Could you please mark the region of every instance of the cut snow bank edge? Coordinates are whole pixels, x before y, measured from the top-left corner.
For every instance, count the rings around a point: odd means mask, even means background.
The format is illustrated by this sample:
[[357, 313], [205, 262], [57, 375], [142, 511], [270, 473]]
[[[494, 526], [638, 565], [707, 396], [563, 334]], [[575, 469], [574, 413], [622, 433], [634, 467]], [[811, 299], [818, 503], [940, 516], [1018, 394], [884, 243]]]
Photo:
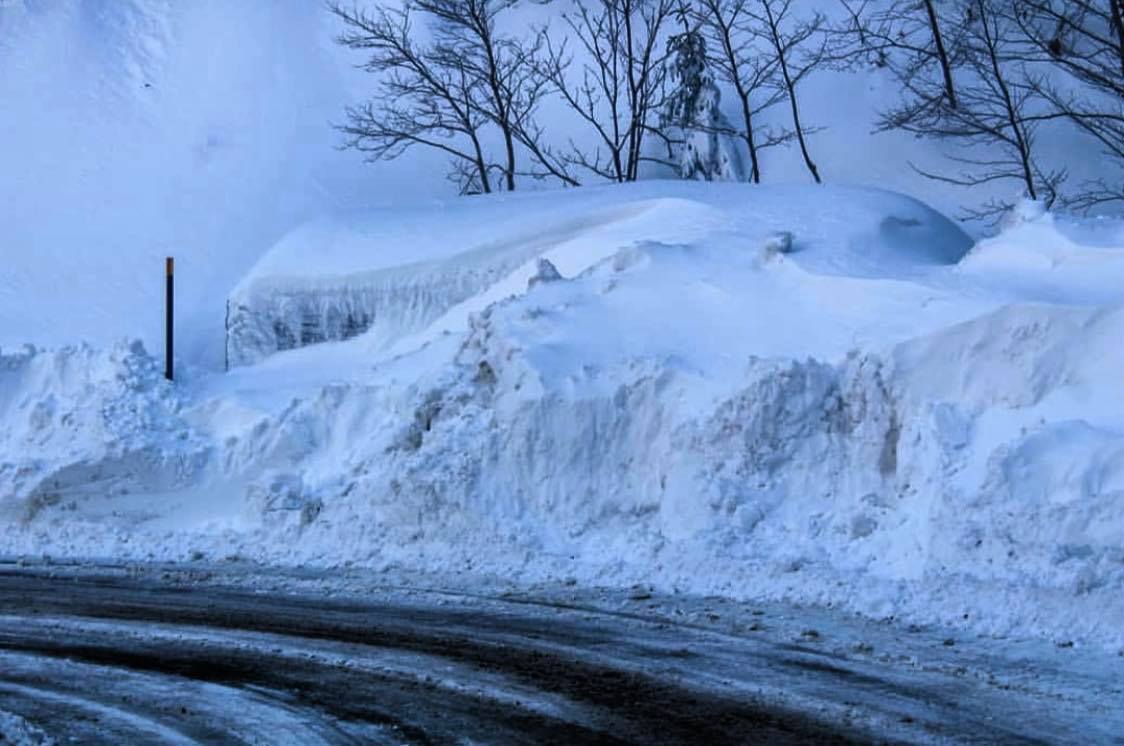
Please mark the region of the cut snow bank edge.
[[[394, 393], [352, 383], [333, 386], [228, 440], [222, 455], [174, 436], [144, 460], [124, 447], [61, 467], [15, 503], [31, 513], [5, 535], [9, 551], [105, 552], [134, 557], [242, 556], [285, 563], [329, 565], [341, 562], [501, 574], [526, 581], [560, 578], [621, 585], [641, 582], [679, 591], [829, 603], [874, 616], [898, 616], [1006, 635], [1036, 635], [1124, 646], [1124, 427], [1096, 418], [1047, 421], [1061, 382], [1079, 377], [1102, 340], [1124, 333], [1124, 313], [1007, 307], [989, 316], [895, 348], [888, 355], [858, 354], [840, 362], [751, 359], [733, 389], [708, 411], [683, 410], [693, 378], [650, 360], [617, 372], [613, 390], [579, 398], [536, 390], [534, 374], [508, 355], [489, 317], [477, 320], [451, 371]], [[152, 464], [195, 464], [195, 495], [202, 471], [245, 483], [238, 513], [254, 517], [238, 527], [181, 526], [179, 531], [130, 518], [124, 490], [169, 490], [153, 483]], [[976, 369], [991, 372], [957, 383], [910, 374], [947, 359], [950, 348], [1003, 337], [1030, 344], [992, 347]], [[95, 489], [116, 477], [121, 485], [113, 524], [83, 519], [82, 503], [106, 501]], [[1010, 388], [1012, 368], [1028, 370], [1023, 387]], [[1061, 370], [1043, 361], [1074, 360]]]

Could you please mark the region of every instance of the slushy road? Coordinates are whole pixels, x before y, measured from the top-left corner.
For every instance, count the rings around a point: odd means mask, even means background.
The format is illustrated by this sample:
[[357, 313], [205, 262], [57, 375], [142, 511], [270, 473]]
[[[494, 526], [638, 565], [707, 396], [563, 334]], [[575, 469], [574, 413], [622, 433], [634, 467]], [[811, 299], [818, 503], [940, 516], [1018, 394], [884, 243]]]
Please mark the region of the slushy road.
[[438, 594], [349, 594], [276, 591], [219, 581], [193, 582], [190, 569], [24, 567], [0, 563], [0, 734], [6, 717], [34, 736], [102, 743], [832, 743], [887, 741], [1035, 742], [1050, 731], [1034, 721], [1035, 707], [1013, 695], [1006, 713], [973, 694], [979, 683], [957, 676], [905, 677], [871, 663], [827, 654], [813, 645], [724, 633], [651, 615], [491, 597], [449, 599]]

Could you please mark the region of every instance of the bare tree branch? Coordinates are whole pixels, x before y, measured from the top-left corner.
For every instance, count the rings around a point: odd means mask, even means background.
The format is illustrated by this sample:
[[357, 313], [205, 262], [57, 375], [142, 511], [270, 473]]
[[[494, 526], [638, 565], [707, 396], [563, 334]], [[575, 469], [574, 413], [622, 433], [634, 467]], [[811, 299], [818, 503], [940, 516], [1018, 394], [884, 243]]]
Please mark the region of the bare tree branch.
[[[621, 182], [636, 180], [646, 137], [650, 132], [650, 119], [658, 108], [663, 75], [662, 31], [674, 8], [674, 0], [578, 0], [574, 10], [562, 16], [571, 34], [570, 40], [555, 44], [547, 35], [545, 60], [540, 66], [541, 73], [566, 103], [593, 131], [599, 143], [591, 153], [578, 149], [571, 140], [569, 153], [553, 157], [559, 162], [586, 170], [599, 177]], [[583, 53], [583, 63], [575, 66], [569, 44], [576, 44]]]
[[[514, 189], [519, 173], [538, 178], [554, 177], [571, 186], [579, 183], [568, 174], [564, 164], [543, 141], [543, 129], [534, 121], [539, 104], [549, 91], [537, 64], [544, 42], [538, 34], [523, 40], [497, 32], [497, 18], [518, 0], [409, 0], [400, 9], [377, 4], [371, 11], [329, 0], [327, 8], [344, 24], [338, 42], [368, 55], [361, 68], [378, 76], [375, 94], [364, 104], [346, 109], [348, 123], [339, 127], [346, 137], [344, 146], [365, 152], [372, 159], [393, 159], [415, 145], [443, 151], [452, 157], [450, 176], [464, 192]], [[503, 152], [499, 164], [491, 160], [485, 152], [484, 142], [495, 142], [497, 134]], [[418, 42], [414, 19], [425, 19], [433, 38], [425, 44]], [[529, 156], [534, 166], [529, 170], [519, 165], [520, 156]]]
[[[823, 182], [818, 169], [811, 157], [806, 137], [811, 132], [802, 124], [797, 97], [797, 87], [802, 80], [823, 61], [826, 51], [826, 42], [821, 39], [810, 47], [808, 43], [819, 36], [824, 23], [823, 14], [816, 13], [809, 19], [790, 26], [786, 22], [792, 6], [792, 0], [758, 0], [758, 5], [747, 15], [761, 27], [771, 46], [790, 109], [794, 133], [807, 169], [817, 184]], [[796, 52], [801, 49], [805, 50], [802, 58], [798, 60]]]

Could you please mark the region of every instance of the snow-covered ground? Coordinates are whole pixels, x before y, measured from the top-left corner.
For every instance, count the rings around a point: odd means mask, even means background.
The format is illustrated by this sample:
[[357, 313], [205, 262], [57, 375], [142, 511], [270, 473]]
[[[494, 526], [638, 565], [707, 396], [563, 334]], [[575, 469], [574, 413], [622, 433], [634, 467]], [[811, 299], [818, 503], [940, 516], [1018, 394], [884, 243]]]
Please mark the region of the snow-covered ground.
[[139, 345], [3, 350], [0, 365], [0, 509], [5, 517], [0, 553], [261, 559], [268, 562], [363, 565], [502, 576], [526, 582], [549, 579], [831, 604], [877, 617], [892, 616], [996, 634], [1040, 637], [1119, 650], [1124, 646], [1124, 335], [1124, 223], [1109, 220], [1072, 222], [1024, 206], [999, 236], [974, 244], [957, 226], [915, 200], [874, 189], [651, 183], [465, 200], [443, 206], [338, 217], [297, 229], [260, 260], [231, 297], [248, 326], [301, 328], [309, 311], [293, 299], [324, 297], [317, 320], [360, 307], [370, 312], [370, 329], [357, 337], [271, 353], [269, 343], [253, 345], [228, 374], [187, 367], [175, 386], [161, 381], [158, 362]]
[[[673, 599], [687, 593], [832, 606], [821, 626], [837, 624], [837, 609], [985, 635], [1035, 638], [1036, 651], [1120, 655], [1124, 644], [1124, 220], [1061, 218], [1025, 204], [989, 239], [900, 194], [839, 184], [873, 184], [921, 197], [942, 213], [1012, 195], [1006, 183], [965, 191], [924, 179], [906, 164], [946, 169], [942, 146], [900, 134], [871, 134], [877, 111], [896, 101], [898, 85], [883, 70], [814, 71], [800, 89], [813, 154], [830, 187], [812, 188], [796, 147], [767, 150], [761, 187], [660, 182], [452, 200], [441, 155], [419, 151], [376, 168], [333, 148], [344, 106], [370, 94], [370, 80], [331, 39], [337, 28], [319, 3], [0, 0], [0, 555], [225, 560], [402, 570], [476, 590], [502, 577], [505, 591], [533, 586], [644, 588]], [[1038, 151], [1078, 180], [1116, 175], [1088, 141], [1046, 130]], [[178, 382], [161, 378], [163, 256], [178, 257]], [[47, 737], [0, 712], [0, 734], [33, 744]], [[555, 100], [542, 113], [561, 139], [568, 118]], [[561, 11], [552, 4], [523, 7], [528, 27]], [[780, 106], [758, 120], [764, 127], [785, 122]]]
[[161, 335], [163, 257], [175, 254], [181, 283], [180, 345], [196, 365], [221, 368], [223, 303], [232, 286], [268, 246], [292, 227], [327, 210], [380, 204], [375, 184], [403, 198], [421, 199], [431, 193], [413, 174], [426, 160], [387, 166], [376, 174], [359, 159], [334, 149], [338, 139], [331, 127], [362, 78], [338, 52], [321, 2], [122, 0], [89, 3], [85, 0], [3, 0], [0, 11], [0, 347], [32, 342], [56, 346], [83, 340], [105, 347], [125, 333], [155, 347]]

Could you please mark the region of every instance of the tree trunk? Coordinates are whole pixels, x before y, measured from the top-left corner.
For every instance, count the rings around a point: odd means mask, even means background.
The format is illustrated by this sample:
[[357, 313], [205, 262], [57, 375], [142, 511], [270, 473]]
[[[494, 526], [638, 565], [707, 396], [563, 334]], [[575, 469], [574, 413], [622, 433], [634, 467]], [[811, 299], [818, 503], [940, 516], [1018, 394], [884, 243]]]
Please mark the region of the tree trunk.
[[1030, 156], [1030, 145], [1024, 133], [1021, 121], [999, 64], [997, 45], [999, 40], [992, 36], [991, 19], [985, 5], [986, 0], [976, 0], [990, 64], [997, 86], [1001, 93], [1007, 118], [1019, 152], [1024, 181], [1030, 198], [1037, 201], [1037, 195]]
[[741, 105], [744, 129], [742, 137], [746, 144], [751, 163], [751, 183], [760, 183], [760, 169], [752, 119], [752, 108], [750, 102], [750, 92], [746, 90], [740, 78], [738, 58], [733, 45], [731, 27], [721, 15], [721, 7], [713, 7], [707, 8], [715, 17], [713, 22], [720, 34], [723, 50], [729, 70], [729, 75]]
[[779, 36], [779, 29], [768, 0], [761, 0], [766, 12], [770, 28], [770, 33], [776, 52], [790, 103], [792, 117], [795, 131], [804, 161], [815, 182], [820, 185], [822, 181], [815, 163], [811, 159], [802, 127], [796, 98], [795, 89], [787, 64], [786, 54]]
[[488, 83], [495, 107], [497, 123], [503, 136], [506, 156], [505, 183], [507, 191], [515, 191], [515, 170], [516, 166], [513, 128], [510, 121], [510, 113], [504, 93], [499, 82], [499, 71], [491, 34], [487, 26], [487, 18], [480, 18], [481, 27], [479, 32], [480, 42], [484, 47], [488, 66]]
[[933, 0], [924, 0], [931, 30], [939, 62], [941, 66], [945, 87], [945, 92], [950, 108], [957, 109], [957, 101], [953, 82], [951, 66], [943, 40], [938, 21], [938, 17], [935, 9]]
[[1111, 11], [1112, 21], [1116, 31], [1117, 37], [1117, 53], [1119, 58], [1121, 74], [1124, 78], [1124, 0], [1109, 0]]
[[752, 113], [748, 92], [744, 91], [740, 83], [735, 87], [741, 102], [744, 125], [743, 140], [745, 140], [751, 161], [751, 182], [760, 184], [760, 173], [758, 156], [752, 123]]
[[483, 193], [491, 193], [491, 187], [489, 178], [487, 165], [484, 158], [483, 151], [477, 135], [473, 132], [471, 135], [475, 164], [481, 183], [481, 189]]
[[635, 52], [633, 44], [632, 9], [631, 1], [625, 0], [622, 4], [621, 10], [625, 29], [625, 61], [628, 90], [628, 101], [630, 120], [628, 129], [627, 170], [626, 181], [635, 181], [637, 177], [637, 159], [636, 154], [639, 149], [640, 124], [637, 118], [640, 116], [638, 87], [635, 76], [636, 70]]
[[515, 152], [513, 136], [509, 125], [505, 125], [503, 129], [506, 150], [507, 166], [505, 170], [505, 178], [507, 191], [515, 191]]

